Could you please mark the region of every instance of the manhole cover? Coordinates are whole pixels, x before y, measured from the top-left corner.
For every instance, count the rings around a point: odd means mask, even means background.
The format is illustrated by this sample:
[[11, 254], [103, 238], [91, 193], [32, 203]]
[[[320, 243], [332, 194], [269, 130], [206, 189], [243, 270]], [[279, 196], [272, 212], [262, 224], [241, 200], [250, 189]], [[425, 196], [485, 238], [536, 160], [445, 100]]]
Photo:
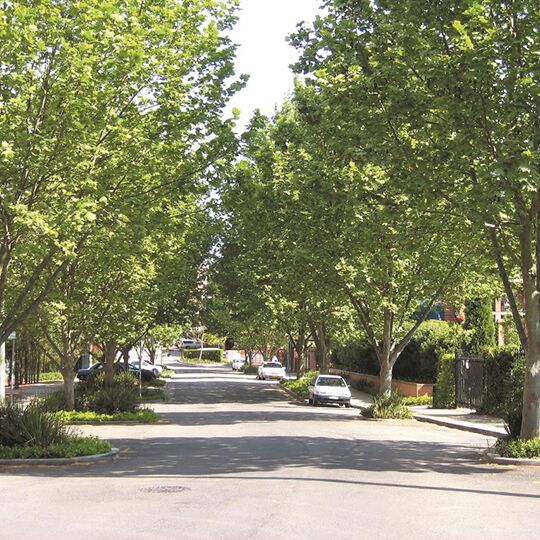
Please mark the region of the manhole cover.
[[155, 487], [143, 488], [140, 491], [148, 493], [178, 493], [186, 491], [189, 491], [189, 488], [181, 486], [153, 486]]

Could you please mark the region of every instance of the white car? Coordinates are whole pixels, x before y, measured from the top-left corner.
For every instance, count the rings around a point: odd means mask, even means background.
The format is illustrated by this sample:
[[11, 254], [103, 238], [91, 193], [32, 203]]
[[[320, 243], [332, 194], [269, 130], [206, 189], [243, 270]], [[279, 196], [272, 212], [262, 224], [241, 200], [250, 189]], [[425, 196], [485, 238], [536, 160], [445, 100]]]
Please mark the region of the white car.
[[336, 403], [350, 408], [351, 392], [346, 382], [341, 376], [324, 374], [317, 377], [309, 386], [309, 404], [316, 405], [323, 403]]
[[238, 371], [244, 366], [245, 362], [245, 360], [244, 359], [236, 358], [232, 360], [232, 370], [235, 371], [235, 370]]
[[258, 369], [258, 373], [257, 377], [259, 380], [276, 379], [280, 379], [286, 377], [286, 371], [282, 364], [278, 362], [264, 362]]
[[[143, 360], [142, 365], [143, 369], [150, 370], [151, 370], [157, 378], [160, 375], [163, 370], [163, 366], [159, 365], [153, 364], [145, 360]], [[139, 362], [138, 360], [128, 362], [137, 370], [139, 369]]]

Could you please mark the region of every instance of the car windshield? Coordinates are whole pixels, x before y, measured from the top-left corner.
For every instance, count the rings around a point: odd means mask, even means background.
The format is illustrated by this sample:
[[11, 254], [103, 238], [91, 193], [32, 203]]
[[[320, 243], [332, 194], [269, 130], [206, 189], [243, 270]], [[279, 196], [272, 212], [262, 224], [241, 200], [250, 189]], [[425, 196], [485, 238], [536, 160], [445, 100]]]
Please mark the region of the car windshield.
[[317, 381], [317, 386], [323, 386], [342, 387], [346, 386], [346, 385], [345, 381], [341, 378], [336, 378], [322, 377], [324, 378], [319, 378]]
[[282, 365], [279, 363], [273, 362], [268, 363], [264, 364], [264, 367], [273, 368], [282, 368]]

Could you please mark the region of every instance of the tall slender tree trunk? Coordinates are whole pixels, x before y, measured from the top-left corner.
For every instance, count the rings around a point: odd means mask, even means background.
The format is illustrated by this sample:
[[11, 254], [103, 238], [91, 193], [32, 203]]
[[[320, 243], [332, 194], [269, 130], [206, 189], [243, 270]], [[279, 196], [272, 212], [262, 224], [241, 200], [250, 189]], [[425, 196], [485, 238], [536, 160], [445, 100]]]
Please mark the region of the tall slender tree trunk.
[[2, 404], [5, 400], [6, 371], [6, 362], [5, 341], [0, 344], [0, 404]]
[[381, 350], [377, 351], [378, 358], [380, 366], [380, 376], [379, 395], [388, 396], [392, 393], [392, 381], [393, 369], [397, 356], [393, 352], [394, 347], [393, 346], [392, 339], [394, 315], [392, 311], [387, 308], [384, 311], [384, 318], [383, 337], [381, 345]]
[[380, 370], [379, 375], [380, 379], [379, 390], [379, 394], [385, 396], [390, 396], [392, 389], [393, 367], [390, 360], [389, 356], [382, 356], [382, 354], [379, 358], [380, 366]]
[[114, 376], [114, 363], [116, 359], [116, 351], [117, 349], [115, 341], [106, 341], [104, 348], [104, 361], [105, 383], [108, 384], [112, 384]]
[[536, 222], [536, 252], [533, 256], [532, 248], [533, 234], [533, 221], [526, 216], [522, 216], [521, 221], [522, 230], [520, 236], [520, 243], [525, 309], [525, 324], [527, 332], [526, 367], [524, 385], [522, 415], [522, 423], [520, 436], [525, 439], [532, 439], [540, 436], [540, 290], [540, 244], [540, 194], [537, 194], [536, 206], [534, 210], [534, 218]]
[[62, 365], [63, 387], [65, 406], [65, 410], [69, 411], [74, 410], [75, 406], [75, 385], [74, 381], [75, 377], [75, 371], [73, 365], [73, 358], [69, 357], [70, 358], [62, 358]]

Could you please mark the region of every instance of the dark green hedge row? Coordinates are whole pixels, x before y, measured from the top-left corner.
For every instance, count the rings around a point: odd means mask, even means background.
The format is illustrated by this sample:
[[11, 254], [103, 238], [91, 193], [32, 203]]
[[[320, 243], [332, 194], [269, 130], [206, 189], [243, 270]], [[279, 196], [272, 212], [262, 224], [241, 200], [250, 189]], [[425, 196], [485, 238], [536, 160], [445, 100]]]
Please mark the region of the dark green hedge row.
[[[443, 354], [454, 353], [457, 342], [463, 332], [458, 325], [441, 321], [427, 321], [421, 325], [413, 339], [405, 349], [396, 363], [393, 373], [394, 378], [398, 379], [428, 383], [434, 383], [436, 379], [438, 362]], [[374, 350], [367, 341], [358, 341], [336, 348], [333, 353], [333, 362], [335, 366], [341, 369], [374, 375], [379, 375], [379, 364]]]
[[[220, 350], [212, 350], [206, 351], [205, 349], [202, 353], [202, 360], [217, 362], [223, 362], [224, 360], [223, 350], [219, 349]], [[184, 350], [183, 354], [185, 359], [196, 360], [200, 358], [200, 350]]]

